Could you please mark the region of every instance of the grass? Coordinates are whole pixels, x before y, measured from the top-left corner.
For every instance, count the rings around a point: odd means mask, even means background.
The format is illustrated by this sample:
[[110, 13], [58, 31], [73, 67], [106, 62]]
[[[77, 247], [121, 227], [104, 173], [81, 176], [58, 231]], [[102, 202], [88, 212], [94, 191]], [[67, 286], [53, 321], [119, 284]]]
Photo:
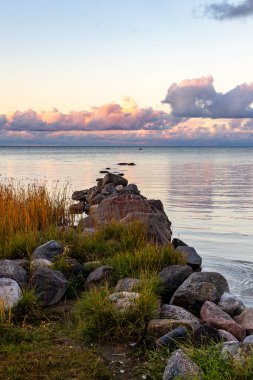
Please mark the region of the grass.
[[0, 184], [0, 258], [13, 258], [22, 257], [30, 253], [34, 248], [39, 240], [38, 235], [48, 230], [49, 227], [61, 224], [66, 220], [66, 188], [60, 189], [55, 185], [49, 192], [45, 183], [35, 182], [28, 184], [24, 182], [5, 179], [1, 179]]
[[140, 298], [135, 301], [133, 306], [125, 311], [117, 310], [112, 302], [108, 299], [109, 295], [113, 293], [108, 284], [101, 289], [94, 287], [89, 291], [84, 293], [78, 302], [75, 310], [74, 319], [76, 326], [76, 333], [85, 343], [103, 341], [109, 338], [125, 341], [134, 340], [139, 342], [146, 338], [146, 331], [147, 323], [155, 316], [159, 303], [156, 292], [158, 283], [158, 279], [154, 276], [141, 274], [141, 284], [138, 290], [140, 294]]
[[[67, 187], [61, 189], [56, 185], [49, 191], [45, 185], [38, 182], [29, 184], [1, 179], [0, 184], [0, 259], [29, 258], [36, 247], [50, 240], [57, 240], [65, 246], [64, 254], [53, 263], [53, 269], [62, 271], [68, 280], [68, 288], [65, 301], [52, 308], [42, 309], [33, 290], [27, 288], [23, 288], [23, 298], [13, 310], [4, 310], [4, 305], [0, 303], [0, 354], [1, 358], [0, 377], [7, 380], [40, 379], [111, 379], [112, 375], [103, 361], [90, 348], [89, 343], [96, 344], [99, 353], [102, 346], [110, 351], [112, 344], [121, 344], [125, 347], [127, 343], [135, 342], [137, 350], [130, 353], [134, 359], [138, 358], [139, 370], [135, 377], [130, 367], [130, 378], [141, 378], [143, 374], [149, 379], [161, 379], [169, 354], [168, 350], [155, 350], [145, 334], [148, 322], [157, 315], [162, 287], [157, 274], [167, 265], [185, 264], [185, 260], [170, 246], [160, 247], [147, 242], [147, 232], [144, 226], [139, 223], [125, 225], [113, 223], [100, 229], [92, 236], [85, 235], [77, 228], [63, 232], [58, 226], [71, 221], [68, 214]], [[236, 362], [221, 356], [219, 346], [211, 344], [197, 348], [186, 346], [182, 349], [199, 365], [203, 373], [203, 380], [253, 380], [253, 354]], [[141, 295], [129, 309], [120, 312], [108, 298], [118, 280], [125, 277], [132, 277], [140, 279], [140, 285], [134, 290]], [[98, 266], [97, 262], [113, 266], [113, 276], [100, 287], [84, 291], [85, 280], [91, 270]], [[68, 259], [76, 259], [81, 263], [94, 262], [79, 275], [75, 274]]]

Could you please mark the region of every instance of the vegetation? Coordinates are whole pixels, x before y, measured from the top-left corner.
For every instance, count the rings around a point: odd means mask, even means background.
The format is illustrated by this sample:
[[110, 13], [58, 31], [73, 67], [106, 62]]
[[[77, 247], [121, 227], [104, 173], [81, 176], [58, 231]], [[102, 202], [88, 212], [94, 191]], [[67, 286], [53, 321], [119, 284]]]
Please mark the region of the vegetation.
[[[6, 310], [0, 303], [0, 354], [1, 358], [0, 377], [7, 380], [40, 379], [114, 379], [143, 378], [156, 380], [161, 379], [169, 354], [168, 350], [154, 350], [154, 345], [147, 339], [146, 330], [148, 321], [156, 316], [162, 287], [157, 274], [167, 265], [184, 264], [185, 260], [168, 245], [162, 248], [147, 242], [146, 230], [142, 224], [136, 223], [127, 226], [116, 224], [106, 226], [90, 236], [85, 235], [77, 228], [62, 230], [59, 225], [74, 222], [69, 218], [68, 211], [67, 188], [60, 189], [56, 186], [48, 192], [46, 184], [34, 183], [27, 186], [22, 182], [4, 181], [0, 183], [0, 258], [29, 258], [36, 246], [53, 239], [60, 241], [65, 247], [64, 253], [53, 265], [53, 269], [62, 271], [68, 279], [68, 289], [66, 297], [60, 304], [47, 309], [41, 307], [34, 291], [28, 288], [23, 289], [23, 298], [13, 310]], [[204, 380], [243, 380], [252, 379], [253, 369], [253, 354], [242, 361], [225, 360], [221, 355], [219, 346], [210, 345], [197, 348], [190, 346], [181, 347], [202, 368]], [[114, 291], [114, 287], [118, 280], [125, 277], [132, 277], [140, 279], [140, 285], [133, 291], [140, 292], [140, 297], [133, 301], [132, 307], [125, 310], [116, 309], [108, 297]], [[101, 263], [113, 266], [113, 276], [99, 288], [93, 287], [88, 291], [84, 291], [84, 282], [90, 272]], [[117, 354], [123, 350], [125, 358], [131, 357], [125, 377], [122, 372], [113, 373], [110, 363], [115, 363], [115, 356], [103, 361], [114, 349]], [[78, 275], [73, 268], [73, 258], [83, 264], [89, 262]]]

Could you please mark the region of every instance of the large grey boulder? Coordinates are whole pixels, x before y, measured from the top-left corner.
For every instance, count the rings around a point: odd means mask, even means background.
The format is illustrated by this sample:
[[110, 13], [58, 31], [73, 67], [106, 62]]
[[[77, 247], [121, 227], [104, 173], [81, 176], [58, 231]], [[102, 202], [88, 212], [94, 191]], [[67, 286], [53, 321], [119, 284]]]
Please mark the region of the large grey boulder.
[[193, 247], [185, 246], [178, 246], [176, 249], [176, 251], [180, 252], [183, 256], [184, 257], [186, 258], [187, 264], [188, 265], [190, 266], [195, 270], [200, 268], [202, 263], [202, 258], [201, 258]]
[[27, 273], [26, 270], [15, 262], [11, 260], [0, 260], [0, 277], [13, 279], [14, 280], [21, 286], [25, 285]]
[[192, 322], [195, 326], [196, 324], [196, 328], [201, 324], [200, 319], [188, 311], [178, 306], [166, 304], [162, 306], [160, 316], [161, 318], [177, 320], [185, 320]]
[[185, 265], [172, 265], [164, 268], [158, 275], [163, 285], [163, 288], [161, 294], [162, 299], [162, 303], [169, 303], [171, 299], [171, 298], [180, 285], [191, 275], [193, 271], [192, 270], [189, 266]]
[[202, 379], [202, 376], [200, 368], [180, 349], [178, 349], [172, 354], [167, 363], [163, 376], [163, 380], [175, 380], [179, 379], [190, 380], [198, 380]]
[[21, 289], [19, 285], [15, 280], [8, 278], [0, 278], [0, 306], [3, 306], [4, 309], [7, 310], [17, 305], [19, 301], [20, 301], [22, 297], [22, 293]]
[[235, 296], [229, 293], [224, 293], [221, 298], [218, 304], [218, 305], [221, 309], [232, 317], [237, 316], [242, 313], [245, 309], [245, 306], [241, 300]]
[[112, 274], [113, 270], [112, 266], [104, 265], [102, 266], [101, 266], [92, 271], [88, 276], [85, 282], [85, 287], [86, 289], [90, 289], [93, 286], [97, 286], [102, 284], [105, 280], [109, 279]]
[[66, 278], [61, 272], [53, 270], [49, 268], [38, 268], [32, 275], [30, 282], [31, 287], [34, 287], [39, 300], [46, 306], [54, 305], [60, 301], [66, 292], [68, 283]]
[[200, 310], [202, 306], [207, 300], [216, 303], [218, 303], [220, 296], [216, 288], [213, 284], [209, 283], [201, 282], [191, 282], [186, 280], [177, 290], [173, 296], [170, 303], [177, 306], [180, 306], [194, 314], [194, 315], [199, 316]]
[[214, 272], [195, 272], [188, 277], [186, 281], [177, 289], [172, 298], [170, 303], [184, 308], [198, 316], [201, 308], [205, 301], [209, 301], [213, 302], [217, 304], [220, 300], [221, 297], [224, 292], [228, 292], [229, 290], [228, 284], [226, 280], [221, 274]]
[[36, 248], [32, 255], [32, 258], [35, 259], [45, 259], [51, 261], [53, 261], [60, 255], [64, 252], [64, 247], [58, 242], [54, 240], [52, 240]]

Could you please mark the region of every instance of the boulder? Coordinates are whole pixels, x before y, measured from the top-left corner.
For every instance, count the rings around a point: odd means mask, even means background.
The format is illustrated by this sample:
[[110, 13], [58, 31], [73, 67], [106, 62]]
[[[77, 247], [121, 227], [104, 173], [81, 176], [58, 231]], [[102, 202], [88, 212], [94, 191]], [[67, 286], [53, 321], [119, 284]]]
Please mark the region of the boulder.
[[205, 302], [201, 309], [200, 313], [201, 319], [203, 322], [208, 324], [213, 327], [224, 330], [229, 332], [234, 336], [240, 341], [244, 338], [246, 334], [244, 329], [237, 323], [226, 313], [219, 308], [218, 306], [211, 302], [207, 301], [208, 302]]
[[31, 287], [34, 287], [39, 300], [46, 306], [54, 305], [60, 301], [66, 292], [68, 283], [66, 278], [61, 272], [53, 270], [49, 268], [38, 268], [32, 275], [30, 282]]
[[147, 329], [147, 334], [155, 338], [160, 338], [174, 329], [178, 327], [183, 327], [187, 328], [190, 332], [193, 332], [195, 328], [195, 324], [188, 320], [183, 320], [163, 319], [154, 319], [149, 322]]
[[80, 191], [75, 191], [72, 195], [72, 200], [81, 201], [85, 201], [86, 199], [86, 197], [88, 190], [82, 190]]
[[249, 335], [253, 334], [253, 308], [247, 308], [238, 316], [234, 317], [234, 320], [245, 330], [246, 330], [247, 335]]
[[199, 269], [201, 266], [202, 262], [202, 258], [201, 258], [193, 247], [185, 246], [178, 246], [176, 249], [176, 251], [180, 252], [187, 262], [187, 265], [191, 266], [194, 270]]
[[13, 279], [15, 281], [21, 286], [25, 285], [27, 273], [25, 269], [21, 266], [11, 260], [0, 260], [0, 277]]
[[130, 224], [137, 221], [141, 223], [146, 226], [147, 234], [147, 239], [155, 244], [161, 245], [165, 245], [169, 243], [171, 239], [170, 223], [168, 223], [168, 219], [162, 214], [147, 213], [137, 212], [132, 212], [125, 217], [120, 220], [120, 223], [126, 224]]
[[189, 330], [182, 326], [183, 327], [180, 326], [173, 330], [156, 340], [156, 345], [158, 348], [161, 347], [166, 347], [170, 349], [171, 350], [175, 348], [178, 344], [180, 344], [184, 343], [188, 341], [190, 337]]
[[22, 296], [22, 292], [20, 287], [18, 283], [14, 280], [10, 278], [0, 278], [0, 311], [2, 307], [6, 310], [7, 310], [17, 305], [20, 300], [21, 300]]
[[215, 328], [206, 324], [202, 324], [204, 325], [201, 325], [195, 330], [194, 335], [194, 341], [195, 345], [200, 346], [204, 344], [210, 344], [210, 341], [212, 341], [216, 343], [220, 342], [221, 340], [218, 330]]
[[227, 331], [220, 329], [218, 329], [218, 332], [219, 336], [221, 339], [222, 340], [226, 342], [238, 342], [238, 339], [233, 336], [232, 334]]
[[69, 206], [69, 210], [70, 214], [82, 214], [85, 210], [85, 204], [84, 202], [80, 202], [76, 204], [72, 204]]
[[181, 307], [173, 305], [168, 305], [166, 304], [162, 306], [160, 316], [161, 318], [177, 320], [183, 320], [188, 321], [192, 323], [196, 326], [196, 328], [200, 326], [201, 323], [199, 318], [198, 318], [194, 315]]
[[190, 275], [176, 291], [171, 299], [170, 303], [184, 308], [198, 316], [201, 308], [205, 301], [210, 301], [218, 304], [222, 294], [229, 291], [228, 285], [226, 280], [221, 274], [214, 272], [195, 272]]
[[31, 267], [32, 269], [45, 268], [49, 268], [54, 264], [50, 261], [45, 259], [33, 259], [31, 262]]
[[221, 309], [232, 317], [237, 316], [242, 313], [245, 309], [245, 306], [241, 300], [235, 296], [229, 293], [224, 293], [221, 298], [218, 304], [218, 305]]
[[119, 292], [111, 294], [108, 298], [114, 305], [116, 310], [121, 311], [126, 311], [136, 306], [136, 301], [139, 299], [140, 295], [139, 293], [122, 291], [123, 292]]
[[180, 349], [178, 349], [172, 354], [167, 363], [163, 376], [163, 380], [174, 380], [178, 379], [193, 380], [198, 380], [202, 379], [202, 376], [200, 368]]
[[124, 178], [122, 178], [122, 176], [112, 173], [107, 173], [104, 178], [103, 181], [103, 186], [104, 186], [109, 183], [113, 183], [115, 186], [120, 185], [126, 186], [128, 183], [128, 181]]
[[124, 190], [124, 186], [122, 185], [117, 185], [115, 188], [116, 191], [120, 193], [121, 192]]
[[52, 240], [36, 248], [32, 255], [32, 258], [35, 259], [45, 259], [51, 261], [53, 261], [60, 255], [64, 252], [64, 247], [58, 242], [54, 240]]
[[191, 282], [187, 279], [177, 290], [174, 294], [172, 298], [170, 303], [177, 306], [181, 306], [195, 315], [199, 317], [200, 310], [202, 306], [207, 300], [216, 303], [218, 303], [220, 296], [216, 288], [213, 284], [209, 283], [201, 282]]
[[237, 341], [238, 342], [229, 341], [231, 342], [225, 342], [223, 343], [221, 353], [222, 355], [225, 359], [232, 358], [240, 361], [241, 355], [241, 343]]
[[93, 286], [97, 286], [99, 285], [106, 280], [109, 279], [112, 274], [113, 270], [112, 266], [104, 265], [102, 266], [101, 266], [92, 271], [88, 276], [85, 282], [85, 288], [88, 289], [92, 287]]
[[136, 184], [128, 184], [125, 188], [126, 191], [136, 194], [139, 194], [140, 192]]
[[95, 205], [100, 203], [105, 197], [105, 195], [101, 193], [100, 193], [96, 195], [95, 195], [90, 202], [90, 205]]
[[101, 191], [102, 194], [106, 195], [110, 195], [114, 193], [115, 191], [115, 187], [113, 183], [109, 183], [105, 185]]
[[188, 245], [181, 240], [177, 238], [173, 238], [172, 243], [171, 243], [174, 249], [175, 249], [180, 246], [186, 246]]
[[164, 268], [158, 275], [163, 285], [163, 288], [161, 294], [162, 299], [162, 303], [169, 303], [171, 299], [171, 298], [180, 285], [192, 274], [192, 270], [189, 266], [185, 265], [172, 265]]
[[130, 292], [137, 288], [139, 286], [140, 286], [141, 281], [139, 279], [131, 278], [126, 278], [119, 280], [114, 290], [116, 291], [114, 292]]

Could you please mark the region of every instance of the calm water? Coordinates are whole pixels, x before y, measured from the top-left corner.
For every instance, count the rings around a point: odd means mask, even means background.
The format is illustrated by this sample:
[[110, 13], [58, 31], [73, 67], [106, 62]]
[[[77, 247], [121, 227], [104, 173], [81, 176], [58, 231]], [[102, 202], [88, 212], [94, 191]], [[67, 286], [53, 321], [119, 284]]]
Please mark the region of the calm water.
[[[169, 218], [172, 222], [174, 237], [178, 237], [195, 247], [203, 259], [203, 269], [208, 270], [215, 270], [225, 275], [229, 282], [232, 292], [242, 297], [247, 305], [253, 306], [253, 148], [144, 148], [140, 150], [136, 147], [105, 148], [87, 147], [70, 148], [60, 147], [49, 148], [39, 147], [32, 148], [20, 147], [16, 148], [0, 147], [0, 175], [5, 176], [26, 179], [43, 179], [45, 176], [49, 184], [57, 180], [63, 183], [70, 181], [73, 189], [82, 189], [94, 185], [95, 179], [99, 176], [99, 171], [108, 167], [116, 171], [123, 171], [130, 182], [137, 183], [142, 194], [150, 198], [158, 198], [162, 200]], [[125, 167], [118, 167], [117, 162], [135, 162], [137, 166]]]

